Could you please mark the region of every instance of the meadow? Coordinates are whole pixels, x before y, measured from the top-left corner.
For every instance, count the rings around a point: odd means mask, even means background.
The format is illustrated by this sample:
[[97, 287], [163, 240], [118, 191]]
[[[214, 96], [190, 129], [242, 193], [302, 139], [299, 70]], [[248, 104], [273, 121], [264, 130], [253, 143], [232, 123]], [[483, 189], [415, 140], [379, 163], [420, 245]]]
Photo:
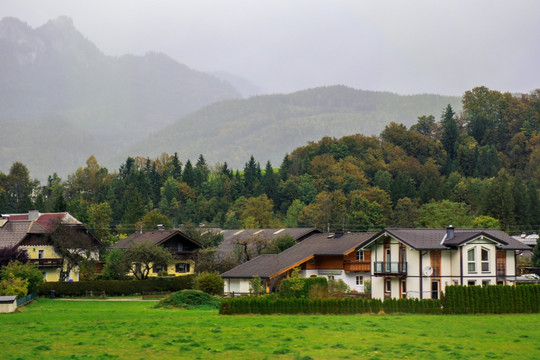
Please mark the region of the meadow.
[[510, 359], [540, 359], [540, 314], [498, 315], [302, 315], [246, 315], [222, 316], [215, 310], [156, 309], [155, 302], [68, 301], [42, 298], [12, 314], [0, 314], [0, 359], [289, 359]]

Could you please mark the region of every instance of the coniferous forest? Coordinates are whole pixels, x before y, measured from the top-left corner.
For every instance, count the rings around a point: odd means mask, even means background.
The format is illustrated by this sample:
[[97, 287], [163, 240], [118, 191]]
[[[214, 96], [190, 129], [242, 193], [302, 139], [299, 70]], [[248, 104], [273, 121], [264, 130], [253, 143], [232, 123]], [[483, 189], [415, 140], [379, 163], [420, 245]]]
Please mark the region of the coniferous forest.
[[222, 163], [208, 164], [202, 153], [196, 161], [183, 161], [181, 154], [163, 154], [157, 158], [128, 157], [118, 170], [102, 168], [94, 156], [65, 179], [58, 178], [53, 168], [46, 183], [41, 184], [30, 175], [24, 163], [14, 162], [7, 174], [0, 173], [0, 213], [22, 213], [34, 208], [42, 212], [67, 211], [83, 222], [107, 243], [141, 228], [155, 230], [157, 223], [172, 228], [185, 223], [226, 228], [315, 227], [325, 230], [363, 231], [391, 227], [445, 227], [451, 224], [456, 227], [499, 228], [511, 234], [536, 231], [540, 228], [540, 90], [518, 96], [477, 86], [462, 96], [463, 110], [458, 114], [449, 105], [438, 114], [419, 114], [417, 123], [409, 127], [391, 122], [378, 136], [350, 135], [338, 139], [326, 137], [298, 148], [285, 156], [280, 164], [272, 164], [264, 159], [247, 158], [243, 169], [229, 169], [225, 158]]

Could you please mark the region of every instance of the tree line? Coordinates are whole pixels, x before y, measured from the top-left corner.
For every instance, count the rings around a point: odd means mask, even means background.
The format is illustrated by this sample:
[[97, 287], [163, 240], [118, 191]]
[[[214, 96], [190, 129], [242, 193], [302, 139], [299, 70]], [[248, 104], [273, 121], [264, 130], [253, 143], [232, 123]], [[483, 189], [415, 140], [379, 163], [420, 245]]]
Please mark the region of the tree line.
[[177, 154], [163, 154], [156, 158], [128, 157], [118, 170], [111, 172], [100, 165], [94, 156], [64, 180], [53, 173], [44, 185], [32, 179], [25, 165], [15, 161], [7, 174], [0, 173], [0, 213], [19, 213], [34, 209], [44, 212], [68, 211], [89, 226], [99, 238], [109, 243], [140, 229], [155, 229], [158, 223], [170, 228], [188, 224], [234, 228], [316, 227], [325, 230], [364, 231], [392, 227], [495, 227], [511, 233], [539, 231], [540, 225], [540, 90], [518, 96], [478, 86], [462, 95], [463, 111], [457, 115], [449, 104], [437, 118], [433, 115], [421, 115], [411, 128], [392, 122], [378, 136], [350, 135], [338, 139], [327, 137], [300, 147], [285, 156], [277, 169], [268, 161], [263, 168], [253, 156], [247, 160], [243, 169], [230, 169], [226, 162], [208, 165], [202, 153], [194, 164], [188, 159], [184, 164]]

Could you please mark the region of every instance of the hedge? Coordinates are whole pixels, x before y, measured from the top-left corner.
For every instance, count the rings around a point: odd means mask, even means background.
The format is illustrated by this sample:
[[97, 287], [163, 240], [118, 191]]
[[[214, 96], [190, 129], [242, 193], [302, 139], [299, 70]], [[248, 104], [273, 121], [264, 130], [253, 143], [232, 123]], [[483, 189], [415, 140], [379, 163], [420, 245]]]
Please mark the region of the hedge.
[[351, 298], [339, 299], [334, 298], [328, 299], [286, 298], [277, 297], [273, 294], [260, 297], [246, 297], [223, 299], [221, 302], [219, 313], [224, 315], [243, 314], [348, 314], [371, 313], [378, 313], [382, 310], [386, 313], [407, 313], [438, 314], [442, 313], [440, 300], [427, 299], [423, 300], [415, 299], [390, 299], [383, 302], [378, 299]]
[[159, 278], [153, 278], [146, 280], [104, 280], [92, 281], [70, 282], [46, 282], [41, 285], [38, 291], [40, 295], [48, 296], [53, 289], [56, 296], [84, 296], [87, 291], [100, 292], [104, 292], [108, 296], [115, 296], [141, 294], [144, 292], [175, 292], [180, 290], [193, 288], [194, 277], [190, 275], [186, 276]]
[[540, 312], [540, 285], [528, 284], [515, 286], [501, 285], [496, 285], [483, 287], [477, 286], [447, 286], [442, 297], [442, 303], [444, 308], [444, 312], [448, 314], [477, 314], [481, 313], [486, 314], [515, 313], [536, 313]]

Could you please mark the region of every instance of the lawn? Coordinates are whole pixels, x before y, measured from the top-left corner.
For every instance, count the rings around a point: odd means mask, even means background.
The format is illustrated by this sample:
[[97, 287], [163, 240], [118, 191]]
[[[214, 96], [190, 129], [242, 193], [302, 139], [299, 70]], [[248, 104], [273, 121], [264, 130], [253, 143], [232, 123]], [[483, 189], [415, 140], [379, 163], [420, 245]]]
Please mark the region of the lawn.
[[540, 359], [540, 314], [529, 315], [457, 316], [414, 315], [292, 316], [219, 316], [216, 310], [174, 310], [153, 308], [154, 302], [71, 301], [40, 299], [15, 314], [0, 314], [0, 359], [256, 359], [485, 359]]

